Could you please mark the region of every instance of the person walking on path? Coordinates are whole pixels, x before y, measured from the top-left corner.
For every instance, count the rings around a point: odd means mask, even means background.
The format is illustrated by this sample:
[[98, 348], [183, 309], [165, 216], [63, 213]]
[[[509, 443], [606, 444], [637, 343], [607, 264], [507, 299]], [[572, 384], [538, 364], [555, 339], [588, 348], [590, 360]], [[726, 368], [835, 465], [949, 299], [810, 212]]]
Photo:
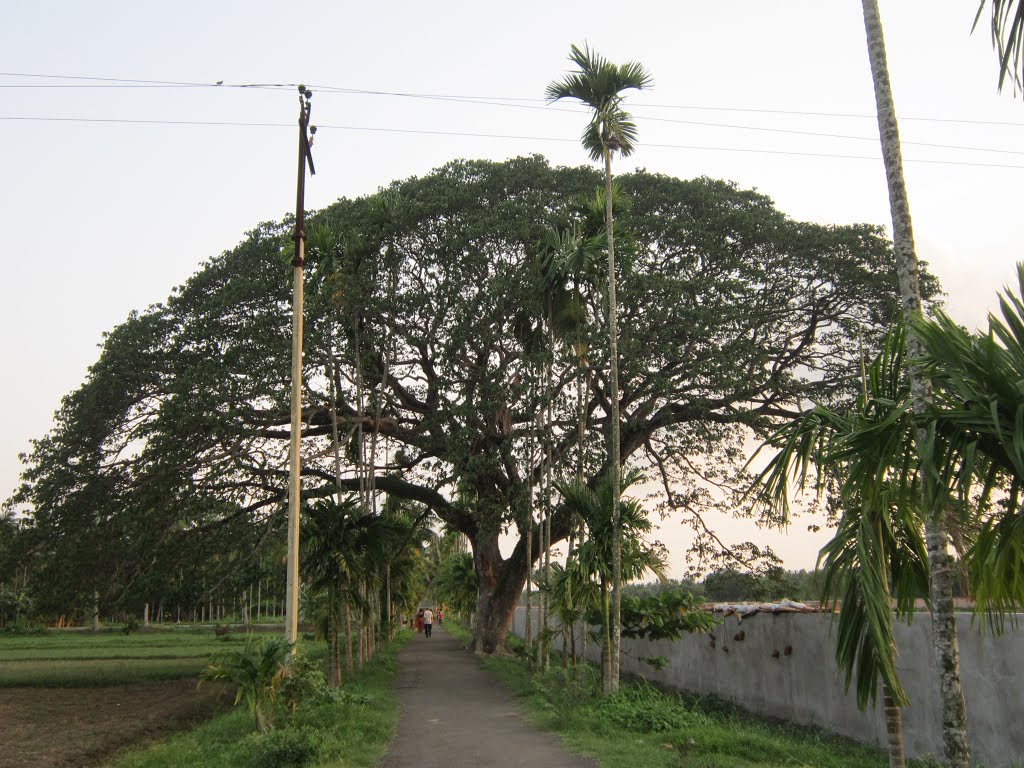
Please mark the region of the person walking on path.
[[399, 670], [393, 685], [401, 706], [397, 734], [378, 768], [580, 768], [598, 768], [595, 760], [570, 753], [555, 735], [540, 731], [527, 720], [510, 692], [493, 674], [482, 668], [479, 658], [464, 649], [463, 644], [449, 634], [445, 627], [438, 627], [438, 636], [429, 644], [408, 641], [397, 654]]
[[433, 612], [429, 608], [424, 611], [424, 629], [425, 637], [431, 637], [432, 630], [433, 616]]

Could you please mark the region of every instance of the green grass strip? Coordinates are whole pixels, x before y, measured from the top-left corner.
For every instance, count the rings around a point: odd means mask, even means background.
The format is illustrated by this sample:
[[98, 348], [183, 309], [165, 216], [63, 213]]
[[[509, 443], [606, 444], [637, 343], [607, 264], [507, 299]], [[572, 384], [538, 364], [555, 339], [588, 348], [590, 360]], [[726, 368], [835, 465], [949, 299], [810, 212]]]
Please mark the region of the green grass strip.
[[[643, 682], [623, 681], [619, 693], [609, 697], [601, 696], [598, 672], [591, 664], [581, 680], [575, 671], [556, 668], [544, 674], [534, 674], [524, 659], [506, 656], [489, 658], [484, 665], [496, 674], [521, 698], [533, 723], [559, 735], [570, 750], [593, 757], [604, 768], [617, 768], [624, 765], [641, 765], [647, 768], [792, 768], [799, 765], [820, 768], [886, 768], [889, 761], [882, 751], [814, 729], [767, 721], [723, 703], [664, 691]], [[931, 765], [910, 761], [910, 766]]]
[[191, 658], [115, 659], [56, 661], [51, 660], [43, 661], [37, 660], [13, 662], [0, 664], [0, 688], [21, 686], [57, 688], [66, 687], [86, 687], [114, 685], [145, 681], [164, 680], [195, 676], [208, 664], [209, 656]]

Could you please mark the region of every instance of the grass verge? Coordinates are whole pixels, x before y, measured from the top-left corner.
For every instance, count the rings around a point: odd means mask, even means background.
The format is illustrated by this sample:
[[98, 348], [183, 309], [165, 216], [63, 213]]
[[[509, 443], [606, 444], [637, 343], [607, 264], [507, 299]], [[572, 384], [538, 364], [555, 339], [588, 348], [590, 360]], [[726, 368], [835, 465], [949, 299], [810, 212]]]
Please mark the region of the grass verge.
[[[762, 720], [729, 705], [666, 692], [642, 682], [623, 681], [620, 692], [607, 698], [600, 695], [598, 673], [591, 665], [581, 680], [575, 672], [558, 669], [534, 675], [523, 660], [507, 656], [489, 658], [484, 665], [495, 673], [524, 701], [530, 717], [539, 727], [557, 733], [571, 750], [594, 757], [603, 768], [613, 768], [625, 765], [642, 765], [648, 768], [789, 768], [808, 765], [817, 768], [885, 768], [889, 761], [881, 751], [816, 730]], [[911, 761], [910, 766], [930, 765]]]
[[397, 668], [395, 653], [412, 635], [405, 630], [387, 651], [382, 652], [346, 685], [341, 696], [330, 702], [303, 704], [290, 716], [281, 718], [279, 727], [268, 734], [255, 734], [252, 718], [242, 706], [186, 732], [143, 750], [127, 754], [110, 764], [109, 768], [217, 768], [311, 766], [319, 768], [369, 768], [376, 765], [394, 735], [398, 714], [397, 699], [390, 687]]

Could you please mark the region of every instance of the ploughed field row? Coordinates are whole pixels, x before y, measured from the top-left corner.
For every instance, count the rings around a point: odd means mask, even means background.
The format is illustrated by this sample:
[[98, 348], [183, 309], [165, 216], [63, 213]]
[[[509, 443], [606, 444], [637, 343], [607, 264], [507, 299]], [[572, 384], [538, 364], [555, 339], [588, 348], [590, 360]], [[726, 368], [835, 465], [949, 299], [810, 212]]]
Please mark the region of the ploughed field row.
[[211, 629], [151, 631], [128, 635], [114, 631], [98, 633], [60, 630], [28, 634], [0, 635], [0, 722], [4, 722], [4, 749], [0, 750], [0, 768], [76, 766], [100, 766], [121, 749], [156, 740], [227, 709], [233, 697], [225, 686], [205, 684], [197, 690], [197, 677], [213, 652], [241, 645], [245, 638], [241, 632], [217, 639]]

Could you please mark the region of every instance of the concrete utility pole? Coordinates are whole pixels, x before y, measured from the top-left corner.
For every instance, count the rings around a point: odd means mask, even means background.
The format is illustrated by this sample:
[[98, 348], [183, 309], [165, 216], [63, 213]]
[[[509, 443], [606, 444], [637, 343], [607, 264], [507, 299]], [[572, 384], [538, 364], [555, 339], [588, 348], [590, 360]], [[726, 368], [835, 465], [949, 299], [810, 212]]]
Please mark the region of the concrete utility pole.
[[309, 126], [311, 91], [299, 84], [300, 103], [298, 169], [296, 215], [294, 235], [293, 282], [293, 332], [290, 445], [289, 462], [288, 549], [287, 559], [286, 614], [285, 629], [287, 642], [295, 643], [298, 637], [299, 549], [301, 478], [300, 451], [302, 416], [302, 366], [304, 255], [305, 236], [304, 221], [304, 193], [307, 160], [311, 176], [316, 174], [311, 154], [312, 136], [317, 129]]

